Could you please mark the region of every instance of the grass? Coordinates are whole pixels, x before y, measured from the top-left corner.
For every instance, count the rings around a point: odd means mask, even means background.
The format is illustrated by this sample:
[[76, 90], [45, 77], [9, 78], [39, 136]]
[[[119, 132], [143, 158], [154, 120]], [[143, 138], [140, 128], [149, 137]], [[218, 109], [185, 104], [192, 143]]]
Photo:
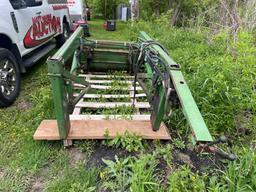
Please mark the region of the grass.
[[[90, 22], [90, 27], [93, 34], [91, 38], [99, 39], [124, 40], [135, 39], [136, 33], [141, 29], [145, 30], [155, 37], [172, 51], [172, 55], [177, 62], [182, 63], [182, 69], [199, 106], [213, 135], [219, 135], [223, 133], [229, 133], [233, 145], [232, 149], [238, 154], [239, 158], [236, 162], [229, 163], [224, 162], [225, 167], [221, 170], [212, 169], [202, 173], [197, 173], [193, 165], [180, 166], [174, 162], [180, 161], [173, 151], [178, 150], [184, 150], [184, 142], [174, 138], [172, 143], [165, 145], [149, 142], [141, 143], [140, 138], [130, 137], [121, 137], [113, 141], [112, 147], [116, 148], [119, 144], [123, 150], [137, 151], [133, 157], [127, 156], [105, 161], [106, 165], [97, 165], [93, 166], [90, 162], [95, 155], [95, 146], [100, 143], [93, 141], [77, 141], [72, 149], [64, 149], [61, 142], [42, 141], [34, 141], [32, 137], [35, 130], [43, 119], [51, 119], [55, 118], [49, 79], [45, 62], [46, 57], [42, 59], [22, 77], [22, 87], [20, 96], [12, 107], [0, 110], [0, 191], [100, 191], [104, 188], [110, 189], [114, 187], [113, 191], [124, 189], [128, 191], [185, 191], [256, 191], [255, 152], [256, 147], [255, 132], [255, 93], [252, 85], [256, 84], [255, 80], [254, 55], [254, 46], [249, 46], [251, 41], [249, 34], [240, 34], [241, 41], [231, 46], [237, 48], [236, 57], [227, 53], [228, 48], [224, 45], [225, 35], [214, 36], [210, 46], [206, 42], [203, 35], [179, 29], [168, 29], [164, 27], [153, 28], [149, 23], [139, 23], [133, 28], [121, 22], [117, 22], [117, 32], [107, 32], [102, 28], [103, 20], [96, 20]], [[188, 131], [178, 110], [170, 120], [170, 127], [180, 130], [178, 134], [186, 140]], [[116, 109], [124, 113], [130, 113], [133, 109]], [[137, 145], [144, 150], [137, 150]], [[111, 114], [108, 110], [104, 114]], [[246, 63], [245, 68], [242, 63]]]
[[[82, 166], [78, 167], [70, 164], [72, 157], [67, 150], [63, 149], [62, 142], [42, 142], [33, 140], [33, 134], [43, 119], [52, 119], [55, 117], [51, 93], [50, 80], [47, 74], [47, 67], [45, 61], [48, 56], [40, 60], [37, 65], [28, 70], [28, 72], [22, 76], [22, 82], [21, 93], [14, 105], [6, 109], [0, 109], [0, 172], [0, 191], [27, 191], [36, 189], [50, 191], [77, 191], [81, 190], [84, 191], [85, 187], [93, 191], [93, 183], [97, 177], [94, 176], [97, 175], [95, 170], [85, 172]], [[127, 40], [128, 36], [125, 37], [122, 33], [126, 25], [121, 22], [117, 24], [117, 31], [113, 32], [107, 32], [102, 28], [103, 22], [102, 20], [91, 21], [90, 27], [93, 32], [92, 38], [99, 39], [104, 39]], [[88, 185], [84, 184], [84, 180], [88, 179], [92, 176], [92, 180], [88, 180]], [[82, 153], [85, 157], [84, 161], [88, 160], [86, 153]], [[82, 163], [78, 160], [77, 164]], [[72, 180], [68, 179], [72, 176]]]
[[90, 30], [93, 31], [92, 36], [89, 38], [100, 40], [111, 40], [122, 41], [129, 40], [129, 33], [126, 31], [124, 30], [127, 28], [127, 24], [123, 22], [117, 22], [116, 31], [105, 31], [105, 29], [103, 27], [104, 21], [102, 20], [94, 20], [90, 22], [89, 21], [90, 26]]
[[152, 155], [144, 155], [139, 158], [133, 157], [128, 157], [123, 159], [119, 159], [116, 155], [115, 161], [107, 160], [103, 160], [107, 167], [103, 171], [103, 189], [109, 189], [112, 191], [132, 191], [147, 192], [151, 192], [160, 191], [161, 189], [160, 185], [159, 185], [156, 177], [155, 168], [157, 164], [155, 160]]

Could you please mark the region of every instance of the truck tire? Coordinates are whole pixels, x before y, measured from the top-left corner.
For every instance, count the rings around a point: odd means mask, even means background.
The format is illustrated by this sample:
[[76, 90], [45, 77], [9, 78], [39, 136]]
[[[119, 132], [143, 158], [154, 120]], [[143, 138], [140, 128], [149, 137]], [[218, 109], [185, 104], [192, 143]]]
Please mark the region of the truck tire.
[[9, 50], [4, 48], [0, 48], [0, 108], [9, 106], [15, 101], [19, 94], [20, 90], [21, 79], [18, 64], [15, 57]]
[[56, 39], [56, 44], [59, 49], [65, 42], [69, 37], [70, 35], [70, 29], [67, 23], [63, 23], [63, 33], [57, 36]]

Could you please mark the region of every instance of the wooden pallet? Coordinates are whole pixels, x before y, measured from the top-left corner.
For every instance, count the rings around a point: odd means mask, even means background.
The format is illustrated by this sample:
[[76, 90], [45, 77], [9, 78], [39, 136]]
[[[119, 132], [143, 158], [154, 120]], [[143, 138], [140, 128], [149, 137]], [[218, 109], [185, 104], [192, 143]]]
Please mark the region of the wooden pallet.
[[[70, 116], [71, 126], [67, 141], [78, 139], [106, 139], [106, 132], [108, 132], [108, 138], [113, 138], [118, 135], [123, 135], [126, 131], [140, 135], [144, 139], [158, 139], [169, 140], [170, 136], [167, 128], [163, 122], [158, 131], [153, 131], [151, 125], [149, 114], [141, 114], [139, 109], [144, 109], [146, 110], [150, 108], [149, 102], [137, 102], [138, 97], [139, 98], [147, 97], [145, 93], [136, 93], [135, 98], [134, 105], [136, 109], [134, 114], [126, 116], [122, 115], [114, 114], [106, 116], [105, 115], [89, 114], [82, 114], [83, 108], [99, 109], [120, 107], [125, 106], [132, 106], [133, 102], [134, 90], [132, 84], [133, 76], [124, 76], [123, 79], [127, 79], [122, 82], [128, 83], [129, 87], [126, 94], [116, 95], [118, 94], [85, 94], [81, 100], [76, 105], [73, 112]], [[37, 129], [34, 135], [34, 140], [60, 140], [57, 123], [57, 120], [44, 120]], [[112, 88], [108, 84], [112, 82], [112, 76], [106, 75], [97, 75], [90, 74], [86, 75], [80, 75], [80, 77], [84, 77], [86, 81], [94, 84], [90, 88], [104, 90]], [[129, 98], [129, 102], [92, 102], [87, 100], [96, 99], [98, 98], [105, 98], [113, 100], [116, 100], [120, 98]], [[75, 87], [78, 91], [83, 88], [83, 86], [75, 83]], [[142, 90], [142, 88], [138, 85], [136, 90]], [[90, 78], [98, 78], [95, 80]], [[74, 94], [76, 97], [78, 94]]]
[[[133, 133], [139, 135], [144, 139], [154, 139], [169, 140], [170, 138], [168, 131], [163, 122], [161, 128], [156, 132], [152, 130], [150, 121], [146, 120], [147, 121], [138, 120], [140, 121], [132, 120], [71, 120], [71, 128], [67, 140], [91, 139], [100, 139], [113, 138], [119, 135], [123, 135], [127, 130], [129, 133]], [[36, 140], [60, 140], [57, 124], [57, 120], [44, 120], [40, 125], [36, 131], [33, 138]], [[106, 137], [106, 133], [109, 135]]]

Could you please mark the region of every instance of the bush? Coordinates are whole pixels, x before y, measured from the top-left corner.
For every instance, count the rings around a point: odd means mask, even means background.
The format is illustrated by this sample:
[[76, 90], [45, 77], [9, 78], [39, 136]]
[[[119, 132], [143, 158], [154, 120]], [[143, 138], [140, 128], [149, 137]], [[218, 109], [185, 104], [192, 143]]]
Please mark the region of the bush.
[[[254, 39], [252, 34], [245, 32], [239, 32], [237, 41], [234, 43], [227, 33], [223, 32], [206, 38], [206, 35], [196, 32], [191, 29], [187, 30], [169, 27], [166, 18], [161, 18], [155, 21], [149, 22], [140, 21], [131, 28], [130, 36], [133, 41], [141, 29], [145, 31], [171, 51], [171, 55], [177, 63], [181, 64], [183, 73], [187, 82], [205, 120], [212, 134], [219, 134], [224, 132], [235, 133], [239, 133], [237, 123], [241, 117], [247, 117], [247, 128], [251, 133], [255, 131], [254, 127], [255, 122], [256, 102], [256, 70], [255, 66], [256, 56], [256, 49], [254, 45]], [[180, 119], [185, 119], [180, 116], [180, 110], [173, 117], [177, 116], [177, 118], [171, 118], [169, 123], [179, 127], [176, 129], [184, 127], [184, 123], [180, 123]]]
[[120, 159], [116, 156], [114, 161], [102, 159], [107, 166], [101, 174], [101, 177], [103, 181], [102, 188], [108, 189], [112, 191], [125, 191], [138, 192], [136, 191], [143, 192], [150, 192], [161, 191], [161, 188], [157, 181], [157, 179], [154, 171], [157, 164], [155, 158], [151, 155], [143, 155], [139, 158], [135, 157], [129, 157], [124, 159]]
[[255, 151], [252, 150], [254, 149], [247, 149], [243, 148], [242, 150], [239, 150], [239, 157], [240, 157], [237, 161], [229, 163], [229, 164], [226, 171], [220, 171], [220, 174], [211, 178], [209, 183], [210, 187], [207, 189], [210, 191], [227, 191], [232, 192], [241, 191], [252, 192], [256, 190], [256, 155]]
[[193, 173], [189, 167], [185, 166], [184, 166], [179, 169], [173, 172], [169, 177], [169, 185], [168, 192], [175, 192], [184, 191], [199, 192], [204, 191], [205, 185], [204, 181], [201, 178], [197, 173]]

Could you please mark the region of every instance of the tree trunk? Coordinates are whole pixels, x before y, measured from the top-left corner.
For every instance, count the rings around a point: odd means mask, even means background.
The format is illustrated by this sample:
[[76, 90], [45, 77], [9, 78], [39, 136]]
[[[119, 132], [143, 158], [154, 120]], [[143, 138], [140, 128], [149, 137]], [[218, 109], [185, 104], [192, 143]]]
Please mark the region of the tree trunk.
[[171, 9], [172, 8], [172, 4], [173, 0], [169, 0], [168, 3], [168, 9]]
[[155, 14], [158, 19], [160, 16], [160, 0], [156, 0], [155, 3]]
[[171, 19], [171, 24], [173, 27], [176, 23], [178, 19], [180, 13], [180, 9], [181, 3], [183, 1], [179, 0], [178, 4], [175, 8], [174, 12]]
[[132, 0], [131, 3], [131, 12], [132, 22], [134, 20], [138, 20], [139, 18], [139, 0]]

